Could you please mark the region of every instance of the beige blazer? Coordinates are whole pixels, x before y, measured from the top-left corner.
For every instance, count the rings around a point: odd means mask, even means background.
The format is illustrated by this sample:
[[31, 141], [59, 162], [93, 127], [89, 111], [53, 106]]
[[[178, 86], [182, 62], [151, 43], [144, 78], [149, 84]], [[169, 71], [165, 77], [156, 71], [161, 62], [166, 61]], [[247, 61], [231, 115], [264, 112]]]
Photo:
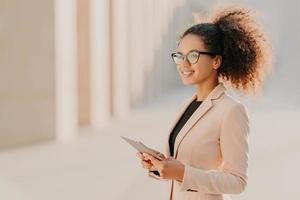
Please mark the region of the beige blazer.
[[[219, 83], [207, 97], [189, 119], [178, 134], [174, 146], [174, 158], [182, 162], [185, 166], [183, 181], [181, 182], [175, 180], [169, 181], [169, 192], [171, 200], [220, 200], [224, 199], [224, 194], [237, 194], [242, 192], [245, 188], [247, 183], [248, 149], [249, 122], [247, 112], [244, 106], [226, 93], [226, 89], [223, 83]], [[191, 98], [186, 101], [170, 129], [170, 133], [189, 104], [196, 98], [196, 93]], [[166, 147], [165, 152], [168, 156], [170, 155], [168, 139], [169, 139], [169, 134], [165, 143]]]

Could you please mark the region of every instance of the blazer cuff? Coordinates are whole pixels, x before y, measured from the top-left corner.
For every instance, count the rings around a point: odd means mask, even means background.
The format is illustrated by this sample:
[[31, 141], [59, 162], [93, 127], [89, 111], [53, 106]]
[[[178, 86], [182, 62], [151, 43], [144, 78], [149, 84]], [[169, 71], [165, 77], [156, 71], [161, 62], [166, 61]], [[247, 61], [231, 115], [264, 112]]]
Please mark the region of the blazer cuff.
[[178, 188], [180, 192], [191, 191], [197, 192], [200, 190], [205, 193], [216, 194], [222, 194], [226, 193], [231, 194], [236, 194], [241, 193], [244, 189], [247, 183], [246, 179], [243, 179], [243, 177], [228, 171], [227, 172], [223, 171], [207, 170], [199, 168], [195, 168], [186, 164], [185, 165], [184, 175], [182, 182], [176, 181]]
[[190, 175], [191, 177], [191, 168], [188, 164], [184, 164], [185, 166], [183, 178], [182, 182], [176, 181], [179, 187], [179, 191], [182, 192], [189, 190], [196, 190], [192, 188], [190, 188], [189, 184], [189, 180], [191, 180]]

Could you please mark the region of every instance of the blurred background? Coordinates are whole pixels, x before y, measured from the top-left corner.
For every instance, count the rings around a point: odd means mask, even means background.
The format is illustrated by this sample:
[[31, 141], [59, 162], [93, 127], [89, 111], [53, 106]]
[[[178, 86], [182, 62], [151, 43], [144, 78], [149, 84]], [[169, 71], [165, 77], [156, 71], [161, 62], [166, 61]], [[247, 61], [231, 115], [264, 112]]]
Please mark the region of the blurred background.
[[296, 0], [208, 1], [192, 0], [28, 0], [0, 0], [0, 200], [100, 199], [166, 199], [167, 192], [167, 182], [150, 179], [136, 157], [133, 149], [120, 139], [120, 134], [140, 141], [163, 152], [164, 139], [170, 128], [183, 101], [194, 93], [193, 89], [182, 85], [169, 55], [176, 50], [176, 43], [180, 34], [193, 23], [193, 14], [206, 11], [217, 3], [242, 3], [256, 10], [274, 46], [274, 71], [266, 80], [262, 94], [256, 97], [243, 96], [233, 91], [229, 92], [247, 106], [251, 122], [249, 173], [248, 185], [243, 194], [227, 196], [235, 200], [248, 199], [297, 199], [300, 195], [298, 184], [300, 164], [300, 89], [298, 52], [300, 52], [300, 24], [298, 20], [300, 16], [300, 2]]

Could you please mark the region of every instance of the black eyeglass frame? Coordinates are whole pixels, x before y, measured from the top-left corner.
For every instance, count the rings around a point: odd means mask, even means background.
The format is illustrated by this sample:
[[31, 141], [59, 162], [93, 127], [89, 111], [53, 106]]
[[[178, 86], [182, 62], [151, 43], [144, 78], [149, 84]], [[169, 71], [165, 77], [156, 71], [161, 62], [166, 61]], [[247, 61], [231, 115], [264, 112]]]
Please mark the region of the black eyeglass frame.
[[[181, 54], [183, 57], [183, 61], [186, 60], [191, 64], [195, 64], [197, 63], [199, 59], [201, 54], [213, 56], [219, 55], [216, 53], [211, 52], [207, 52], [196, 50], [192, 50], [185, 55], [182, 55], [184, 54], [178, 52], [174, 53], [171, 54], [172, 59], [176, 65], [178, 65], [181, 63], [176, 63], [175, 59], [174, 58], [175, 55], [177, 54]], [[187, 59], [187, 56], [191, 53], [193, 52], [197, 52], [198, 53], [198, 57], [196, 61], [192, 63]]]

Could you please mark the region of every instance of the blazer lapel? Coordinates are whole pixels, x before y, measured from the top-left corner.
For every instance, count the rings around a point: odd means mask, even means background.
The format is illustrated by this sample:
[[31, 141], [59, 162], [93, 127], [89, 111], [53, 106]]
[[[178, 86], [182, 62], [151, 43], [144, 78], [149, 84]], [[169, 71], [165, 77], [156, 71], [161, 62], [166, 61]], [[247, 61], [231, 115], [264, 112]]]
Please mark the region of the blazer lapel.
[[185, 111], [191, 102], [197, 97], [195, 93], [192, 97], [185, 101], [181, 107], [181, 108], [176, 118], [171, 126], [170, 125], [169, 131], [167, 135], [165, 149], [165, 153], [166, 151], [167, 156], [170, 156], [170, 151], [169, 140], [170, 134], [174, 128]]
[[[212, 100], [220, 97], [226, 89], [223, 84], [224, 83], [219, 83], [210, 93], [205, 99], [195, 112], [192, 115], [185, 124], [177, 135], [174, 147], [174, 158], [176, 158], [180, 144], [191, 128], [195, 125], [197, 121], [209, 111], [213, 105]], [[191, 102], [193, 100], [197, 97], [195, 93], [189, 102], [185, 107], [184, 110], [180, 112], [180, 115], [177, 119], [175, 124], [177, 123], [179, 119], [186, 109]]]

